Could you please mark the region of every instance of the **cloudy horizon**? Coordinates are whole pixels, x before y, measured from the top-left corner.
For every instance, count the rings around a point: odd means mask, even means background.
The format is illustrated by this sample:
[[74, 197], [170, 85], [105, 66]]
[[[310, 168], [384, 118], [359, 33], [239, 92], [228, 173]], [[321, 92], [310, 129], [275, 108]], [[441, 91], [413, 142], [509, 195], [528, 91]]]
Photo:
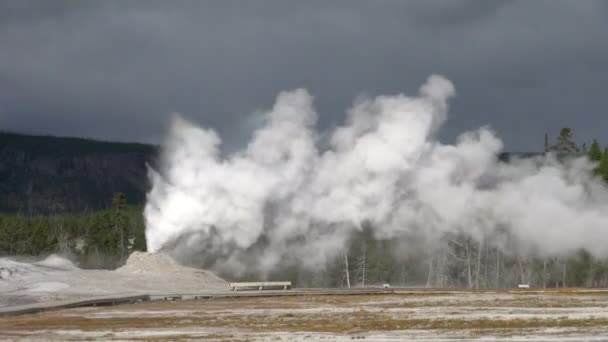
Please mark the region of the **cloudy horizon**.
[[259, 111], [270, 108], [278, 92], [303, 87], [313, 94], [321, 131], [340, 125], [345, 112], [357, 96], [413, 92], [430, 74], [442, 74], [455, 83], [457, 95], [451, 104], [450, 118], [439, 137], [449, 142], [462, 132], [488, 125], [501, 137], [507, 150], [541, 150], [545, 131], [555, 136], [561, 127], [571, 127], [579, 143], [602, 138], [607, 121], [604, 96], [608, 76], [607, 1], [466, 1], [350, 2], [220, 1], [103, 1], [0, 1], [0, 130], [28, 133], [86, 137], [108, 140], [160, 143], [165, 135], [172, 112], [179, 112], [193, 122], [216, 129], [224, 138], [228, 147], [243, 144], [258, 124]]

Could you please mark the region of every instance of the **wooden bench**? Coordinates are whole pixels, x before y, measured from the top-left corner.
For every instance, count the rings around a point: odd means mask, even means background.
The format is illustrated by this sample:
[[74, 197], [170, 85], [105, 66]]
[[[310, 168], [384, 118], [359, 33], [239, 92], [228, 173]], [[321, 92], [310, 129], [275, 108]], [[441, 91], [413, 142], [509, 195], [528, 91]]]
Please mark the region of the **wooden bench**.
[[164, 300], [174, 301], [183, 299], [181, 295], [165, 295], [164, 298]]
[[269, 289], [278, 288], [284, 290], [291, 289], [292, 285], [288, 280], [287, 282], [247, 282], [231, 283], [229, 284], [231, 291], [236, 291], [239, 289], [257, 289], [261, 291], [265, 289]]

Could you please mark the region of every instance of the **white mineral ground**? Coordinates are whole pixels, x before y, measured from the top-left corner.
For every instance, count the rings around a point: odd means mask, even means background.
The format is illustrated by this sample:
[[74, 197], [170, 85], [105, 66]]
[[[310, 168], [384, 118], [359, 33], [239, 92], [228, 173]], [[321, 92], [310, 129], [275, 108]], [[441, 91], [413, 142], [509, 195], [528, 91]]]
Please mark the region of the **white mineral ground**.
[[159, 253], [149, 253], [133, 252], [124, 266], [114, 271], [106, 270], [84, 270], [77, 267], [70, 261], [56, 255], [52, 255], [41, 261], [33, 262], [10, 258], [0, 258], [0, 307], [19, 305], [41, 302], [54, 301], [104, 295], [119, 294], [199, 292], [214, 290], [228, 290], [228, 285], [225, 281], [209, 271], [181, 266], [167, 255]]
[[[362, 339], [368, 341], [400, 341], [407, 340], [442, 341], [465, 340], [488, 341], [608, 341], [608, 292], [604, 290], [570, 290], [542, 292], [505, 290], [482, 292], [410, 292], [394, 295], [271, 297], [267, 298], [225, 298], [168, 302], [158, 301], [129, 305], [70, 309], [0, 319], [0, 341], [51, 341], [112, 340], [132, 341], [149, 340], [167, 341], [184, 340], [282, 341], [346, 341]], [[81, 270], [66, 259], [54, 255], [37, 262], [0, 257], [0, 307], [30, 303], [110, 294], [198, 292], [228, 290], [227, 283], [208, 271], [181, 266], [165, 254], [133, 253], [123, 267], [115, 271]], [[469, 322], [480, 322], [477, 327], [443, 328], [451, 321], [452, 327]], [[369, 321], [376, 323], [365, 329], [355, 328]]]
[[[406, 340], [439, 341], [560, 341], [607, 341], [608, 327], [604, 324], [608, 318], [608, 299], [605, 291], [558, 291], [539, 294], [505, 290], [482, 293], [464, 293], [454, 292], [434, 295], [422, 292], [399, 295], [318, 296], [193, 300], [170, 302], [155, 302], [109, 307], [90, 307], [48, 312], [35, 316], [8, 318], [0, 321], [0, 339], [13, 339], [21, 341], [77, 341], [94, 339], [132, 341], [148, 340], [161, 341], [190, 340], [271, 341], [402, 341]], [[441, 322], [455, 321], [463, 322], [481, 322], [477, 327], [448, 328]], [[420, 322], [396, 331], [391, 320]], [[368, 320], [373, 320], [377, 323], [367, 331], [356, 328]], [[495, 328], [482, 328], [488, 322], [512, 322]], [[21, 324], [16, 329], [12, 324]]]

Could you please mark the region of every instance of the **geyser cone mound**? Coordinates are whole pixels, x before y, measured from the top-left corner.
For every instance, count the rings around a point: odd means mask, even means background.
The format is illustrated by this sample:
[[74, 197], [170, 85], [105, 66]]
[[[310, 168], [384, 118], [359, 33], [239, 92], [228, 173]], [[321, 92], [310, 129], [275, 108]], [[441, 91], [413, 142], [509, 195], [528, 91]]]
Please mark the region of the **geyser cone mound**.
[[68, 259], [56, 254], [52, 254], [40, 261], [35, 263], [35, 265], [50, 268], [61, 270], [71, 271], [79, 269], [74, 263]]
[[121, 272], [135, 273], [164, 272], [164, 273], [176, 271], [183, 267], [176, 263], [169, 255], [162, 253], [150, 253], [135, 251], [130, 255], [125, 264], [125, 265], [117, 270]]
[[151, 278], [161, 278], [170, 281], [182, 282], [182, 286], [191, 282], [199, 285], [214, 286], [222, 286], [227, 285], [226, 281], [222, 279], [210, 271], [180, 265], [169, 255], [161, 252], [155, 253], [148, 253], [135, 251], [128, 258], [125, 265], [115, 271], [125, 275], [139, 275]]

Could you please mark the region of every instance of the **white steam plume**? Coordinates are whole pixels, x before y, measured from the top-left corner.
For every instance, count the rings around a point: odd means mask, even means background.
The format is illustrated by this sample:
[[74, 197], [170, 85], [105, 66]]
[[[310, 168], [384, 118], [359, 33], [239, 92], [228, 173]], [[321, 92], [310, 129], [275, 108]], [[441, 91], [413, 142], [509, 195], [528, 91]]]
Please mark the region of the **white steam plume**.
[[412, 235], [424, 236], [426, 241], [432, 241], [447, 233], [463, 233], [479, 240], [505, 231], [525, 247], [549, 256], [584, 248], [597, 255], [608, 256], [608, 190], [591, 175], [592, 165], [582, 158], [572, 160], [565, 165], [551, 156], [503, 163], [496, 160], [503, 144], [488, 127], [461, 135], [455, 145], [444, 145], [435, 140], [435, 134], [447, 117], [447, 101], [454, 93], [453, 83], [440, 76], [431, 76], [414, 98], [403, 95], [383, 96], [357, 102], [348, 112], [346, 123], [332, 132], [326, 147], [322, 148], [315, 128], [316, 116], [310, 95], [303, 89], [280, 93], [272, 110], [265, 114], [265, 126], [255, 132], [246, 149], [224, 157], [219, 150], [221, 140], [214, 131], [197, 127], [176, 116], [169, 138], [164, 147], [160, 169], [149, 171], [153, 186], [145, 209], [147, 245], [150, 251], [171, 247], [213, 258], [214, 266], [238, 272], [251, 266], [264, 273], [283, 263], [296, 263], [312, 268], [320, 266], [342, 249], [352, 232], [367, 224], [378, 238], [401, 238]]

